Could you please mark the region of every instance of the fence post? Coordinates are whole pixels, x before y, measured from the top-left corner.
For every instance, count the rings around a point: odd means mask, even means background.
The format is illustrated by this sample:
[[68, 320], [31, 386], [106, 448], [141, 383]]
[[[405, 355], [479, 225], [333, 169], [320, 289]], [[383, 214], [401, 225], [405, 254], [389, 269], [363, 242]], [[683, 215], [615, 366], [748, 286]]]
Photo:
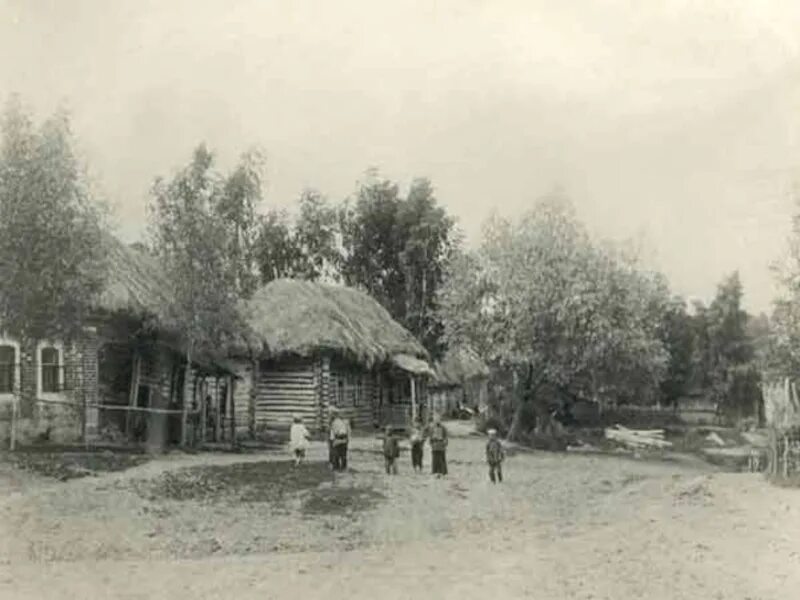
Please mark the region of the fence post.
[[17, 398], [15, 394], [12, 398], [12, 409], [10, 429], [10, 450], [14, 452], [16, 445], [16, 430], [17, 414], [18, 410], [17, 405]]

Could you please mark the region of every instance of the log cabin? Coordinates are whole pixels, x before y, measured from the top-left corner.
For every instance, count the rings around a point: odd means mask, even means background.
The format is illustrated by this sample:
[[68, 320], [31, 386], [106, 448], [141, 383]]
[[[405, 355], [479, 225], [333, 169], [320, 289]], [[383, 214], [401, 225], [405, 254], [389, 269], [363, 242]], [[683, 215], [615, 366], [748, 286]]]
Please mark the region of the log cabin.
[[427, 383], [433, 372], [428, 363], [428, 353], [409, 331], [396, 322], [380, 304], [365, 293], [348, 287], [281, 278], [268, 283], [243, 305], [247, 329], [242, 346], [234, 351], [232, 360], [236, 366], [237, 384], [234, 402], [239, 435], [249, 437], [275, 436], [285, 437], [293, 415], [299, 414], [311, 431], [319, 433], [327, 430], [331, 407], [337, 407], [356, 430], [369, 430], [389, 424], [401, 429], [407, 427], [413, 418], [426, 418]]
[[152, 257], [107, 234], [102, 238], [107, 265], [106, 277], [92, 310], [80, 334], [74, 340], [19, 340], [0, 334], [0, 430], [0, 438], [12, 438], [11, 413], [15, 414], [13, 436], [21, 443], [37, 440], [64, 443], [113, 438], [124, 443], [134, 441], [162, 444], [185, 442], [188, 435], [187, 419], [182, 417], [183, 410], [211, 387], [215, 404], [232, 403], [232, 379], [230, 370], [208, 357], [195, 358], [187, 374], [185, 352], [179, 335], [164, 325], [163, 311], [169, 302], [170, 284]]

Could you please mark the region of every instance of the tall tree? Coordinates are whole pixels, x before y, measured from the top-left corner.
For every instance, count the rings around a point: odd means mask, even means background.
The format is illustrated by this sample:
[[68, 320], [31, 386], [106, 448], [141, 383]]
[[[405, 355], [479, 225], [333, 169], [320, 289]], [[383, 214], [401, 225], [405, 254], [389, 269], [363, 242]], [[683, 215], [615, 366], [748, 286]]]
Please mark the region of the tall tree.
[[191, 163], [182, 169], [170, 181], [158, 177], [153, 186], [150, 208], [153, 246], [173, 285], [174, 300], [166, 311], [172, 324], [185, 338], [187, 349], [187, 376], [194, 354], [201, 352], [215, 354], [226, 345], [235, 333], [238, 322], [237, 303], [238, 299], [237, 278], [241, 271], [232, 266], [229, 254], [229, 223], [221, 217], [218, 207], [225, 199], [226, 179], [213, 171], [213, 155], [202, 145], [195, 150]]
[[673, 404], [680, 396], [688, 392], [691, 384], [692, 368], [692, 359], [694, 352], [694, 334], [692, 318], [687, 312], [685, 300], [679, 298], [674, 298], [667, 306], [662, 318], [660, 337], [669, 355], [669, 360], [665, 377], [661, 385], [661, 390], [664, 401], [669, 404]]
[[299, 200], [299, 211], [294, 230], [294, 242], [299, 257], [298, 268], [301, 277], [311, 280], [324, 279], [338, 280], [341, 257], [339, 246], [339, 214], [335, 207], [331, 206], [326, 198], [315, 190], [304, 190]]
[[298, 204], [299, 211], [293, 224], [285, 211], [269, 210], [261, 219], [255, 247], [256, 259], [263, 283], [282, 277], [294, 277], [313, 281], [319, 279], [338, 280], [341, 257], [339, 250], [339, 215], [336, 209], [330, 205], [325, 197], [312, 190], [306, 190], [301, 194]]
[[769, 377], [794, 377], [800, 370], [800, 183], [794, 189], [796, 205], [789, 236], [787, 252], [772, 268], [778, 287], [778, 296], [775, 301], [771, 321], [771, 332], [766, 353], [766, 370]]
[[436, 357], [442, 350], [443, 328], [437, 314], [437, 291], [443, 280], [445, 266], [458, 242], [454, 228], [454, 222], [438, 204], [430, 181], [423, 179], [413, 181], [407, 196], [403, 198], [396, 183], [381, 178], [373, 173], [368, 181], [359, 187], [354, 203], [346, 205], [341, 213], [341, 226], [343, 251], [342, 274], [346, 283], [363, 287], [384, 305], [393, 317], [413, 333]]
[[593, 244], [567, 199], [555, 195], [539, 201], [533, 210], [513, 222], [494, 217], [485, 225], [482, 245], [473, 255], [454, 260], [438, 299], [448, 341], [469, 343], [494, 364], [515, 372], [521, 387], [516, 411], [508, 436], [512, 438], [522, 431], [522, 415], [532, 406], [540, 426], [547, 426], [549, 419], [547, 388], [572, 397], [594, 397], [604, 394], [633, 394], [641, 386], [658, 387], [666, 365], [666, 352], [656, 333], [665, 294], [661, 279], [641, 273], [630, 255]]
[[243, 154], [238, 164], [225, 180], [222, 192], [211, 207], [223, 221], [228, 231], [226, 244], [230, 266], [233, 271], [234, 285], [240, 295], [247, 297], [253, 292], [258, 282], [256, 253], [259, 230], [259, 222], [257, 211], [262, 200], [262, 188], [264, 177], [264, 158], [262, 153], [257, 150], [252, 150]]
[[760, 375], [755, 360], [755, 349], [754, 342], [749, 333], [747, 312], [742, 309], [743, 288], [738, 273], [734, 272], [725, 278], [718, 287], [716, 295], [703, 316], [707, 330], [708, 358], [708, 389], [723, 411], [735, 418], [752, 415], [758, 404]]
[[285, 211], [269, 210], [260, 220], [259, 228], [255, 248], [255, 258], [262, 283], [285, 277], [299, 277], [305, 262], [301, 250], [296, 243], [291, 224]]
[[17, 338], [34, 341], [48, 338], [71, 340], [80, 330], [101, 289], [106, 267], [101, 243], [104, 211], [90, 192], [90, 187], [74, 153], [69, 118], [65, 112], [59, 112], [37, 129], [18, 99], [12, 98], [6, 107], [2, 120], [2, 145], [0, 149], [0, 309], [0, 321], [4, 330]]

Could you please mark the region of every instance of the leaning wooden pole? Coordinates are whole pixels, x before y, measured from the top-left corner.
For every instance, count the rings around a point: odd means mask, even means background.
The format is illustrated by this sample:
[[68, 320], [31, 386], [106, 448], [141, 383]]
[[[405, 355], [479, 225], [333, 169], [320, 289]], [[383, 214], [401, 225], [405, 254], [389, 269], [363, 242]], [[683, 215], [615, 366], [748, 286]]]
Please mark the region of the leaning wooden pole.
[[412, 414], [411, 416], [412, 420], [412, 424], [416, 423], [417, 419], [417, 413], [416, 390], [415, 379], [413, 375], [410, 375], [411, 398], [412, 410]]
[[236, 447], [236, 426], [235, 403], [235, 389], [236, 381], [234, 377], [229, 377], [228, 395], [229, 403], [229, 410], [225, 412], [230, 415], [230, 436], [232, 447]]
[[188, 439], [188, 413], [191, 397], [190, 398], [191, 382], [191, 341], [187, 350], [184, 383], [183, 398], [181, 416], [181, 446], [186, 446]]

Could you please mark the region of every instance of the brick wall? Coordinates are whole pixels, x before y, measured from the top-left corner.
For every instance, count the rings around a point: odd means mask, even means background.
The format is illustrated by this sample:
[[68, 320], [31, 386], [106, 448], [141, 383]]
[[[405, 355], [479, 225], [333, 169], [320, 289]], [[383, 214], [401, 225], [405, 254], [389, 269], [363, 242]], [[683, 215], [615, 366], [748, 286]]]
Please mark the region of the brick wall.
[[[87, 328], [82, 336], [73, 343], [62, 347], [62, 357], [64, 390], [56, 394], [42, 395], [38, 389], [39, 383], [37, 343], [30, 341], [20, 342], [20, 365], [18, 439], [22, 444], [42, 437], [56, 443], [68, 443], [82, 440], [84, 433], [84, 419], [86, 419], [87, 436], [93, 436], [97, 429], [97, 409], [88, 409], [84, 415], [84, 403], [97, 402], [98, 392], [97, 352], [100, 341], [97, 331], [93, 328]], [[7, 425], [0, 435], [7, 438]], [[6, 415], [2, 415], [2, 420], [6, 422]]]

